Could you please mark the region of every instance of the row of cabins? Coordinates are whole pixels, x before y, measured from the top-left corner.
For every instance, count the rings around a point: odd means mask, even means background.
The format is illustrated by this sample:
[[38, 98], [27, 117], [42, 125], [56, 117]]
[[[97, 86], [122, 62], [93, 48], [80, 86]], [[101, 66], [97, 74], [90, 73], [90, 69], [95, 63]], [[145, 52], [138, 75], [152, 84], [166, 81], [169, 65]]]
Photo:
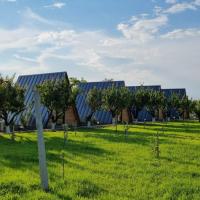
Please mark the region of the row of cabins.
[[[95, 87], [99, 89], [105, 89], [113, 86], [116, 87], [120, 87], [125, 86], [125, 81], [103, 81], [101, 82], [94, 82], [80, 83], [79, 86], [81, 92], [77, 97], [76, 101], [76, 105], [69, 108], [66, 112], [65, 119], [61, 119], [60, 124], [65, 123], [72, 125], [78, 125], [85, 124], [87, 116], [90, 114], [90, 108], [87, 104], [86, 99], [87, 94], [89, 90]], [[37, 84], [42, 84], [46, 80], [58, 80], [66, 78], [68, 79], [68, 76], [66, 72], [59, 72], [55, 73], [37, 74], [31, 75], [27, 75], [19, 76], [17, 82], [21, 87], [25, 88], [26, 92], [25, 93], [25, 104], [27, 108], [22, 114], [18, 116], [15, 123], [19, 125], [21, 116], [25, 115], [29, 116], [29, 127], [35, 128], [35, 121], [33, 101], [33, 90]], [[95, 112], [94, 117], [96, 121], [100, 124], [112, 124], [112, 117], [111, 113], [102, 110]], [[154, 90], [158, 90], [158, 91], [162, 90], [166, 96], [171, 96], [174, 92], [182, 96], [186, 95], [186, 89], [161, 89], [161, 86], [157, 86], [143, 86], [147, 89]], [[138, 121], [152, 121], [152, 116], [144, 109], [140, 111], [139, 110]], [[125, 109], [119, 117], [122, 121], [130, 122], [132, 114]], [[47, 122], [48, 118], [48, 113], [46, 108], [42, 105], [41, 109], [43, 124], [44, 126], [48, 126]], [[129, 86], [130, 91], [134, 92], [141, 86]], [[178, 118], [177, 114], [175, 112], [174, 116], [170, 116], [173, 118], [175, 117]]]

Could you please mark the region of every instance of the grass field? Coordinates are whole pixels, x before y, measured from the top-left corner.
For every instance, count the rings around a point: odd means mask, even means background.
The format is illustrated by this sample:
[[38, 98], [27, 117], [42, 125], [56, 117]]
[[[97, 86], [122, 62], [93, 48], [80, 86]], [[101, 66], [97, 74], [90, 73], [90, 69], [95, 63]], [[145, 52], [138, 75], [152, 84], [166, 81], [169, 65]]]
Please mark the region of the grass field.
[[[84, 199], [113, 200], [133, 200], [160, 199], [173, 200], [178, 199], [182, 200], [186, 199], [191, 200], [196, 199], [200, 199], [200, 123], [193, 123], [173, 122], [163, 125], [158, 123], [143, 125], [132, 125], [129, 131], [129, 135], [125, 139], [123, 126], [119, 126], [119, 130], [117, 134], [112, 126], [99, 129], [84, 129], [78, 130], [76, 136], [74, 132], [69, 132], [68, 141], [63, 151], [63, 132], [45, 132], [45, 136], [47, 155], [50, 186], [50, 191], [46, 193], [40, 189], [40, 185], [38, 169], [37, 146], [37, 135], [34, 133], [19, 133], [16, 137], [16, 141], [12, 141], [8, 135], [0, 135], [0, 200], [10, 199], [17, 200], [52, 200], [60, 199], [69, 200]], [[159, 131], [160, 139], [160, 158], [156, 159], [152, 151], [156, 131]], [[62, 162], [61, 155], [64, 151], [65, 159], [65, 176], [63, 181], [62, 172]]]

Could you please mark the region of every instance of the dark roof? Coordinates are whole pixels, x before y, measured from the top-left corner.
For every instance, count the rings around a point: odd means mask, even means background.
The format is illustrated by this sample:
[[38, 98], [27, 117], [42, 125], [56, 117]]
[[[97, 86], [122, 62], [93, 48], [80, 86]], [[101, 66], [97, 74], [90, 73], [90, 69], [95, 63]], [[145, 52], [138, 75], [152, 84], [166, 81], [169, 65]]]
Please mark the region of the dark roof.
[[[86, 101], [86, 97], [89, 90], [95, 87], [99, 89], [105, 89], [113, 86], [116, 87], [120, 87], [125, 86], [125, 82], [123, 81], [103, 81], [101, 82], [96, 82], [80, 83], [79, 86], [80, 90], [80, 94], [77, 97], [76, 101], [76, 105], [81, 122], [85, 122], [86, 121], [86, 117], [90, 114], [91, 110]], [[101, 110], [96, 112], [95, 112], [94, 116], [96, 120], [100, 122], [102, 124], [108, 124], [112, 122], [112, 118], [111, 113]]]
[[168, 97], [172, 95], [172, 94], [176, 94], [180, 96], [181, 97], [185, 96], [186, 94], [186, 89], [184, 88], [179, 88], [175, 89], [162, 89], [162, 91], [166, 97]]
[[[35, 126], [35, 119], [33, 105], [33, 90], [35, 86], [43, 83], [44, 81], [49, 80], [58, 80], [63, 79], [68, 77], [66, 72], [57, 72], [55, 73], [36, 74], [30, 75], [23, 75], [18, 77], [17, 83], [23, 88], [25, 88], [25, 104], [27, 108], [22, 114], [24, 115], [28, 114], [26, 115], [30, 114], [29, 125], [30, 126]], [[43, 106], [42, 105], [41, 109], [43, 124], [44, 125], [46, 125], [48, 119], [48, 115], [47, 108]], [[19, 124], [21, 114], [16, 120], [16, 124]]]
[[161, 86], [159, 85], [147, 85], [149, 86], [146, 85], [144, 86], [127, 86], [128, 89], [132, 92], [134, 92], [141, 88], [148, 89], [146, 90], [151, 90], [160, 91], [161, 90]]

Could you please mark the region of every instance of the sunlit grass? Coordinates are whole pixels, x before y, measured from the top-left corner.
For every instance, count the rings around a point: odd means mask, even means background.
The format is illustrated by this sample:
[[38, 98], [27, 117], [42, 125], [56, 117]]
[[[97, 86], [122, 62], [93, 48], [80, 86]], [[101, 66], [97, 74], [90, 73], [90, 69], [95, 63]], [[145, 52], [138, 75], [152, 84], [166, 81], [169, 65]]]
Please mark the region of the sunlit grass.
[[[114, 127], [107, 127], [99, 129], [79, 129], [76, 136], [74, 132], [69, 132], [68, 141], [63, 151], [63, 132], [45, 132], [45, 137], [50, 185], [50, 191], [46, 193], [40, 189], [40, 182], [38, 168], [37, 145], [37, 137], [36, 133], [18, 133], [16, 136], [16, 141], [12, 141], [9, 135], [0, 136], [0, 199], [18, 199], [22, 200], [29, 199], [49, 199], [89, 199], [114, 200], [139, 199], [143, 200], [148, 199], [186, 199], [190, 200], [195, 199], [200, 199], [200, 123], [175, 122], [167, 123], [158, 123], [142, 125], [131, 125], [127, 139], [124, 134], [123, 126], [119, 126], [117, 134]], [[160, 137], [160, 158], [156, 159], [152, 151], [154, 138], [158, 130]], [[65, 176], [63, 181], [62, 172], [62, 160], [61, 155], [64, 151], [65, 167]]]

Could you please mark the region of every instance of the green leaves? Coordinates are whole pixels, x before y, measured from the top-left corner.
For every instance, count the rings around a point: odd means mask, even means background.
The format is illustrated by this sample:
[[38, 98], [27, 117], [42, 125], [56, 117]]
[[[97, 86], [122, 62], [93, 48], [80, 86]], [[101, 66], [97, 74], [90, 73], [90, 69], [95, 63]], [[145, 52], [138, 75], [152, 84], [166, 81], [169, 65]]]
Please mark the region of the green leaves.
[[61, 115], [64, 115], [64, 113], [67, 109], [68, 107], [71, 103], [72, 102], [71, 95], [72, 94], [68, 79], [66, 78], [64, 79], [54, 81], [50, 80], [45, 81], [44, 83], [38, 86], [37, 87], [41, 97], [41, 100], [42, 104], [46, 106], [48, 110], [49, 114], [49, 117], [51, 117], [53, 122], [56, 122]]
[[24, 89], [20, 88], [14, 81], [14, 76], [10, 77], [5, 77], [4, 79], [1, 75], [0, 78], [0, 118], [4, 119], [6, 125], [10, 125], [14, 120], [17, 115], [25, 109], [24, 100]]
[[196, 100], [195, 102], [194, 100], [195, 105], [194, 108], [194, 112], [197, 117], [199, 120], [200, 123], [200, 100]]
[[86, 100], [91, 109], [92, 114], [93, 113], [98, 110], [102, 107], [102, 94], [103, 96], [102, 90], [98, 89], [95, 87], [89, 91], [87, 95]]
[[119, 114], [124, 109], [129, 107], [131, 103], [131, 94], [129, 90], [125, 87], [120, 87], [118, 88], [113, 86], [113, 87], [106, 89], [103, 92], [103, 106], [105, 110], [110, 111], [113, 117], [114, 117]]

